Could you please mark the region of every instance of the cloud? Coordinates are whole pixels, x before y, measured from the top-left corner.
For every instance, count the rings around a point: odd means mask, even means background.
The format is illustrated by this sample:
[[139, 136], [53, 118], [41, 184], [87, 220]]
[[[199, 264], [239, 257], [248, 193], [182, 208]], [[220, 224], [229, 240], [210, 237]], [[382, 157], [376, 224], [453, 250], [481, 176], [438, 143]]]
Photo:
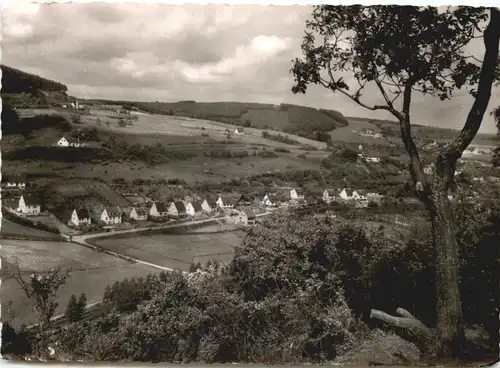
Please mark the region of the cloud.
[[[390, 116], [383, 112], [374, 112], [361, 108], [344, 96], [313, 86], [303, 95], [292, 95], [293, 76], [289, 72], [294, 58], [301, 56], [300, 46], [304, 32], [305, 21], [309, 19], [312, 8], [307, 6], [219, 5], [175, 5], [128, 3], [69, 3], [35, 4], [13, 5], [3, 11], [2, 63], [67, 84], [70, 94], [84, 97], [137, 100], [168, 101], [186, 100], [209, 101], [225, 100], [276, 103], [285, 102], [339, 110], [347, 116], [385, 118]], [[473, 100], [466, 94], [457, 92], [457, 98], [446, 102], [417, 95], [413, 99], [412, 116], [415, 123], [457, 127], [463, 124]], [[375, 88], [369, 88], [363, 97], [370, 103], [380, 103], [382, 99]], [[480, 56], [485, 51], [480, 41], [468, 47]], [[483, 124], [483, 130], [494, 131], [495, 125], [489, 117]], [[500, 104], [500, 95], [495, 90], [490, 106]]]

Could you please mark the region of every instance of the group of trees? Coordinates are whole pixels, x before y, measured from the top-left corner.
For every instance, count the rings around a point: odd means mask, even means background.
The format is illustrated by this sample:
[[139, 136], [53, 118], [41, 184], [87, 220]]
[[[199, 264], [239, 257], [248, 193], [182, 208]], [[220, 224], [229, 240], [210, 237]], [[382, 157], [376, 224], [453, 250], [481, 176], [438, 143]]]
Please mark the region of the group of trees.
[[[316, 84], [350, 99], [364, 109], [387, 111], [396, 118], [400, 126], [402, 140], [410, 160], [409, 168], [416, 195], [427, 208], [432, 226], [432, 236], [436, 260], [436, 356], [443, 358], [463, 356], [464, 327], [459, 282], [458, 246], [452, 209], [446, 196], [452, 184], [457, 161], [479, 130], [490, 99], [492, 86], [499, 80], [498, 68], [500, 29], [500, 11], [496, 8], [451, 7], [443, 9], [429, 7], [393, 6], [316, 6], [308, 23], [302, 45], [303, 58], [294, 60], [292, 71], [295, 78], [294, 93], [305, 93], [309, 84]], [[452, 92], [466, 88], [473, 97], [473, 102], [460, 134], [440, 150], [436, 159], [436, 171], [430, 180], [423, 172], [423, 165], [411, 129], [411, 115], [412, 97], [420, 93], [446, 99], [452, 98]], [[372, 105], [361, 98], [367, 85], [373, 85], [383, 100], [384, 104]], [[485, 50], [482, 60], [466, 52], [471, 40], [482, 36]], [[355, 82], [351, 85], [346, 84], [347, 78]]]
[[41, 90], [45, 91], [62, 92], [67, 92], [67, 86], [57, 82], [32, 74], [24, 72], [14, 68], [9, 67], [5, 65], [1, 65], [2, 75], [2, 93], [29, 93], [35, 95]]
[[78, 299], [73, 293], [70, 298], [65, 312], [65, 316], [68, 322], [72, 323], [80, 321], [83, 317], [87, 304], [87, 299], [85, 293], [81, 293]]

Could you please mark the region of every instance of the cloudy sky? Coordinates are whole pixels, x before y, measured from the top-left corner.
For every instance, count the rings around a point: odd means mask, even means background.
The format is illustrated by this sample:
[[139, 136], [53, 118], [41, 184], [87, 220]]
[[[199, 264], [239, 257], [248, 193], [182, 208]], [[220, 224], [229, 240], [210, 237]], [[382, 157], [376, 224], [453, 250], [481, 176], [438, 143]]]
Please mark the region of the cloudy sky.
[[[365, 110], [346, 98], [318, 87], [309, 89], [306, 95], [292, 95], [293, 78], [289, 72], [293, 58], [300, 56], [300, 45], [305, 23], [312, 9], [305, 6], [249, 6], [199, 5], [131, 4], [67, 3], [63, 4], [36, 4], [10, 6], [2, 12], [2, 63], [64, 83], [69, 87], [69, 94], [79, 97], [153, 101], [195, 100], [200, 101], [247, 101], [280, 104], [284, 102], [338, 110], [347, 116], [383, 118], [387, 115]], [[414, 96], [412, 110], [413, 122], [426, 125], [438, 125], [455, 128], [462, 125], [473, 101], [466, 93], [457, 93], [454, 99], [446, 102], [421, 96]], [[494, 120], [488, 115], [483, 123], [482, 132], [495, 132]], [[500, 90], [495, 90], [489, 108], [500, 104]], [[372, 103], [381, 102], [377, 93], [364, 96]], [[479, 42], [473, 49], [480, 58], [485, 51]]]

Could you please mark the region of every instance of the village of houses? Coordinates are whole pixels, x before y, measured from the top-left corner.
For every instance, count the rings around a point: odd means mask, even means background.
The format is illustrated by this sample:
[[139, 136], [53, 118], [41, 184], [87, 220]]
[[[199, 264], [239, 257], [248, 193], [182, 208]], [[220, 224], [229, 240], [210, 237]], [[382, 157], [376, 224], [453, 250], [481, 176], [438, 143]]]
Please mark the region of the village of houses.
[[133, 205], [122, 207], [109, 207], [102, 204], [67, 208], [56, 213], [51, 213], [45, 210], [42, 199], [34, 192], [27, 190], [27, 175], [16, 175], [8, 177], [3, 177], [4, 188], [11, 193], [12, 200], [4, 204], [4, 208], [13, 215], [29, 220], [51, 215], [56, 217], [59, 221], [73, 231], [83, 232], [92, 230], [107, 231], [138, 227], [145, 227], [179, 221], [192, 221], [212, 217], [225, 217], [227, 221], [235, 226], [246, 226], [255, 224], [259, 215], [277, 210], [319, 203], [330, 204], [335, 201], [346, 203], [358, 208], [366, 208], [371, 203], [381, 203], [383, 196], [377, 193], [346, 188], [338, 189], [325, 189], [322, 194], [315, 198], [313, 203], [308, 202], [300, 189], [294, 188], [279, 188], [259, 198], [247, 194], [217, 195], [201, 198], [188, 197], [172, 201], [151, 200], [142, 205]]

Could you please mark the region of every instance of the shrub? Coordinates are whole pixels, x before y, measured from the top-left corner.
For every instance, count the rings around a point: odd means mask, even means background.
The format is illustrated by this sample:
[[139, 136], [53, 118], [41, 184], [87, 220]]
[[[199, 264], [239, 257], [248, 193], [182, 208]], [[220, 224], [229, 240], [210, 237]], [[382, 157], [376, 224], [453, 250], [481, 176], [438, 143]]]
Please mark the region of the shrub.
[[277, 147], [276, 149], [275, 147], [275, 152], [284, 153], [290, 153], [290, 150], [287, 149], [282, 147]]

